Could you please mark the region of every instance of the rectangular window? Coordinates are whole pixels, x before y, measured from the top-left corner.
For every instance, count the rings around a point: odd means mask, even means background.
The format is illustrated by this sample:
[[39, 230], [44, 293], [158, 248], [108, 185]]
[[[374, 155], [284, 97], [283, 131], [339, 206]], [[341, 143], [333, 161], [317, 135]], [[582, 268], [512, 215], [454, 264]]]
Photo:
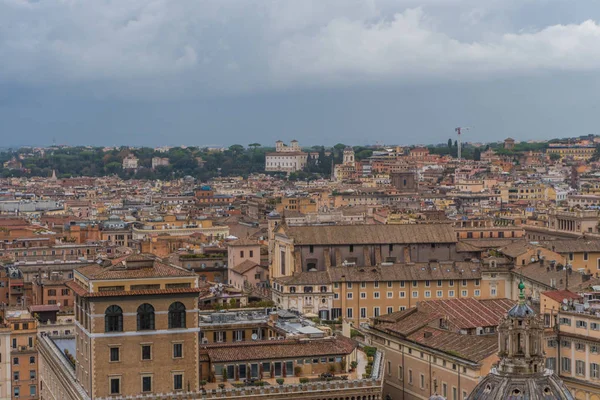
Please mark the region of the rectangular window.
[[443, 283], [443, 281], [441, 280], [437, 280], [437, 285], [438, 287], [442, 287]]
[[380, 315], [380, 307], [374, 307], [374, 317], [379, 317]]
[[599, 365], [596, 363], [591, 363], [590, 366], [590, 375], [591, 377], [596, 379], [600, 378], [599, 369]]
[[571, 360], [570, 358], [562, 357], [561, 360], [561, 368], [563, 372], [571, 373]]
[[431, 296], [431, 291], [425, 291], [425, 298], [430, 298]]
[[474, 291], [474, 296], [476, 297], [480, 297], [480, 291], [481, 290], [477, 289], [475, 290]]
[[393, 286], [393, 282], [389, 281], [387, 283], [387, 287], [390, 288], [394, 287]]
[[462, 290], [461, 292], [461, 296], [463, 297], [467, 297], [468, 295], [468, 291], [466, 290]]
[[150, 376], [143, 376], [142, 379], [142, 392], [151, 392], [152, 390], [152, 377]]
[[347, 308], [347, 318], [353, 318], [353, 309], [351, 308]]
[[450, 290], [449, 292], [448, 290], [448, 297], [453, 297], [455, 296], [455, 292], [454, 290]]
[[586, 345], [583, 343], [575, 343], [575, 349], [578, 351], [585, 351], [586, 349]]
[[367, 318], [366, 308], [362, 307], [360, 309], [360, 317], [363, 318]]
[[347, 299], [353, 299], [353, 294], [352, 292], [348, 292], [347, 295]]
[[142, 345], [142, 360], [151, 360], [152, 356], [151, 351], [151, 345]]
[[586, 252], [584, 252], [583, 256], [583, 260], [586, 261], [588, 261], [588, 253]]
[[551, 357], [547, 357], [549, 358], [546, 358], [546, 368], [547, 368], [553, 371], [556, 371], [556, 358]]
[[399, 293], [399, 297], [401, 298], [405, 298], [406, 296], [406, 292], [402, 291], [400, 292]]
[[424, 389], [425, 385], [425, 378], [423, 374], [420, 374], [420, 388], [423, 389]]
[[176, 390], [182, 390], [183, 388], [183, 375], [181, 374], [174, 374], [173, 377], [173, 389]]
[[418, 291], [413, 291], [412, 293], [412, 297], [414, 298], [418, 298]]
[[576, 327], [579, 328], [587, 328], [587, 323], [586, 321], [576, 320]]
[[365, 292], [361, 292], [360, 294], [360, 298], [362, 299], [366, 299], [367, 297], [367, 293]]
[[414, 281], [416, 280], [412, 281], [412, 287], [414, 288], [418, 287], [418, 281]]
[[443, 297], [443, 292], [442, 290], [438, 290], [437, 292], [436, 290], [436, 297], [440, 298]]
[[387, 306], [387, 314], [389, 314], [393, 313], [393, 307], [389, 306], [388, 308]]
[[490, 292], [491, 294], [491, 296], [495, 296], [497, 295], [497, 291], [495, 287], [493, 287]]
[[387, 292], [387, 298], [393, 298], [393, 292]]
[[451, 281], [448, 281], [448, 285], [451, 287], [455, 286], [454, 285], [454, 281], [453, 280], [449, 280]]
[[361, 287], [362, 288], [366, 288], [366, 282], [361, 282], [360, 288]]
[[110, 378], [110, 394], [119, 394], [121, 393], [120, 388], [120, 378], [116, 378], [112, 377], [114, 378]]
[[430, 287], [430, 282], [431, 281], [427, 280], [425, 282], [425, 287]]
[[405, 281], [401, 281], [400, 283], [400, 287], [403, 288], [405, 287]]
[[36, 379], [36, 371], [34, 370], [30, 370], [30, 379], [32, 380]]
[[173, 358], [182, 358], [183, 356], [183, 344], [181, 343], [176, 343], [174, 344], [173, 345]]
[[110, 348], [110, 361], [112, 362], [116, 362], [120, 361], [120, 357], [119, 347], [114, 347]]
[[577, 360], [576, 363], [576, 374], [581, 376], [585, 375], [585, 362], [580, 360]]
[[409, 369], [408, 374], [408, 383], [412, 385], [413, 383], [413, 373], [412, 369]]
[[352, 282], [347, 282], [347, 289], [352, 289]]
[[376, 281], [374, 283], [374, 288], [379, 288], [379, 283], [380, 282]]
[[374, 292], [373, 294], [375, 299], [379, 299], [380, 297], [380, 293], [378, 292]]
[[35, 397], [37, 393], [37, 387], [34, 385], [30, 385], [29, 390], [30, 388], [30, 397]]

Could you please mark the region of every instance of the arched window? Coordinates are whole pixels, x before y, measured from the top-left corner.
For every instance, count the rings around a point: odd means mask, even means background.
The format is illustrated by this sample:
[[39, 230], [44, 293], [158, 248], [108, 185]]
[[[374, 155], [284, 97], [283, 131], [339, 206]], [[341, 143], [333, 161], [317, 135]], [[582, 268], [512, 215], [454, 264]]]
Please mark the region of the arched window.
[[123, 332], [123, 315], [121, 307], [115, 305], [111, 305], [106, 309], [105, 314], [105, 332]]
[[144, 303], [138, 307], [137, 312], [137, 330], [155, 330], [155, 320], [154, 307], [148, 303]]
[[169, 310], [169, 328], [186, 328], [186, 309], [184, 305], [180, 302], [175, 302], [170, 305]]

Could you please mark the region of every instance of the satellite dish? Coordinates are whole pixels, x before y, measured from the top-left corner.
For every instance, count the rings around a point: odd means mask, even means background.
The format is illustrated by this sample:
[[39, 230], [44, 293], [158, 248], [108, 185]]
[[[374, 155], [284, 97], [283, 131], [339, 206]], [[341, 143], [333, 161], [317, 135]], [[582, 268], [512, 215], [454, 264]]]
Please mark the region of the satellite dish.
[[565, 312], [566, 311], [568, 310], [568, 306], [567, 305], [563, 305], [562, 308]]
[[562, 303], [566, 305], [567, 303], [568, 305], [568, 299], [564, 298], [566, 299], [563, 299]]
[[255, 333], [254, 332], [251, 336], [252, 340], [256, 340], [258, 339], [258, 335]]
[[585, 302], [584, 305], [583, 304], [585, 310], [587, 310], [591, 307], [590, 306], [589, 302]]

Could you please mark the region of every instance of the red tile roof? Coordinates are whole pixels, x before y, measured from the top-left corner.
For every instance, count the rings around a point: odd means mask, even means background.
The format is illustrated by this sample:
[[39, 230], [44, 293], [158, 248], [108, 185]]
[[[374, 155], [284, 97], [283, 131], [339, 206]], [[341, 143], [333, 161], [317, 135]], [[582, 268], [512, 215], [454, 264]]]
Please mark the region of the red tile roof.
[[542, 294], [551, 299], [560, 303], [565, 299], [571, 299], [575, 300], [575, 299], [579, 300], [583, 298], [579, 295], [568, 290], [555, 290], [553, 291], [548, 291], [542, 292]]
[[222, 344], [201, 346], [205, 349], [212, 363], [270, 359], [301, 358], [342, 355], [346, 355], [350, 353], [357, 347], [357, 343], [353, 340], [340, 336], [334, 337], [336, 338], [302, 341], [298, 340], [270, 341], [242, 342], [234, 344]]
[[116, 279], [121, 280], [128, 279], [149, 278], [172, 277], [193, 277], [198, 276], [193, 272], [189, 271], [177, 266], [166, 264], [154, 259], [138, 255], [134, 255], [128, 257], [117, 264], [106, 267], [96, 264], [91, 265], [79, 268], [76, 271], [90, 280], [111, 280]]
[[200, 293], [206, 289], [200, 288], [180, 288], [158, 289], [133, 290], [127, 291], [113, 291], [91, 292], [74, 281], [70, 281], [65, 284], [68, 287], [81, 297], [118, 297], [125, 296], [148, 295], [184, 294], [191, 293]]
[[498, 340], [497, 335], [482, 336], [466, 335], [456, 333], [438, 329], [427, 327], [413, 333], [407, 337], [408, 340], [430, 348], [452, 354], [474, 362], [478, 362], [494, 354], [498, 351]]

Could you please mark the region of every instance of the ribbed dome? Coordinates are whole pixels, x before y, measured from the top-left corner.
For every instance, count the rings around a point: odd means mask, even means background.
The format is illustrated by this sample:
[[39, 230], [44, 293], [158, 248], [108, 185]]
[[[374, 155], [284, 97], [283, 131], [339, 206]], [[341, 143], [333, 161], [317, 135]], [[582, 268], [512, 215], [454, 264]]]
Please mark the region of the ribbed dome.
[[550, 370], [546, 370], [543, 374], [539, 374], [527, 376], [520, 376], [512, 374], [503, 375], [494, 370], [490, 374], [481, 381], [469, 395], [468, 400], [496, 400], [500, 399], [513, 400], [574, 400], [574, 398], [560, 379]]

